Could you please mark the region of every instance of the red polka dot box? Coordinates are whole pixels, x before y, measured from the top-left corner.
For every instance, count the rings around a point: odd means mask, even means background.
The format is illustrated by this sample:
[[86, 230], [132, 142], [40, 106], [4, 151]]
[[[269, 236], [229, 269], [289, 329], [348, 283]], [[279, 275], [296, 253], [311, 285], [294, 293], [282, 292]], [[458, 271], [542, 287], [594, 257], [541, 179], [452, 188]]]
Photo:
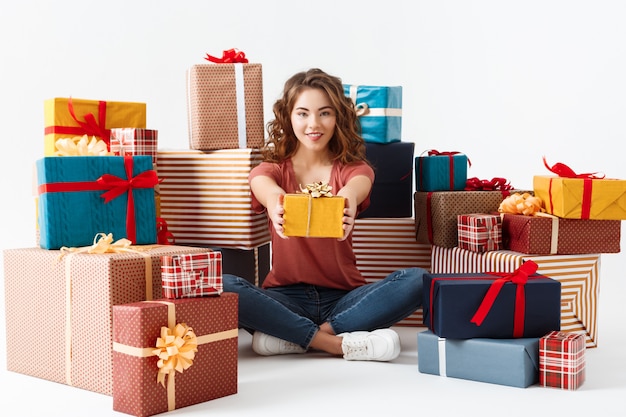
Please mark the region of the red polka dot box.
[[113, 306], [113, 410], [140, 417], [149, 416], [208, 401], [237, 393], [238, 375], [237, 365], [238, 357], [238, 296], [234, 293], [225, 293], [216, 297], [187, 298], [174, 300], [164, 299]]
[[16, 372], [112, 396], [112, 307], [117, 305], [162, 298], [161, 258], [165, 255], [204, 253], [207, 249], [173, 245], [134, 246], [138, 251], [99, 254], [83, 253], [67, 253], [62, 257], [63, 251], [37, 248], [7, 249], [3, 252], [5, 291], [7, 370]]

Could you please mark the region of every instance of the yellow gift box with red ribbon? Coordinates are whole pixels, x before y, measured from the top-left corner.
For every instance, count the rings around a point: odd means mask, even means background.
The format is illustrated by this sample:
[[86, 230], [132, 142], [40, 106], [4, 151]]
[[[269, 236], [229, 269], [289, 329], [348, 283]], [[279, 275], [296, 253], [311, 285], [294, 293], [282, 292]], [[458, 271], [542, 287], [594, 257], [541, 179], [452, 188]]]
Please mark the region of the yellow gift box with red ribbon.
[[113, 306], [113, 410], [143, 417], [165, 412], [237, 393], [238, 383], [237, 367], [238, 355], [238, 296], [234, 293], [223, 293], [217, 297], [205, 297], [178, 299], [164, 299]]
[[533, 186], [534, 194], [543, 201], [545, 212], [562, 218], [577, 219], [616, 220], [626, 220], [626, 180], [612, 179], [607, 179], [602, 175], [591, 173], [577, 174], [564, 164], [558, 163], [551, 167], [546, 163], [544, 157], [544, 163], [548, 169], [558, 175], [537, 175], [533, 177]]
[[52, 98], [44, 101], [44, 156], [54, 156], [56, 151], [55, 143], [59, 139], [86, 135], [103, 140], [109, 145], [111, 128], [146, 128], [146, 104], [138, 102], [127, 102], [94, 100], [74, 98]]
[[345, 205], [345, 198], [337, 196], [333, 196], [330, 192], [330, 188], [327, 184], [315, 183], [302, 188], [303, 193], [291, 193], [284, 196], [283, 208], [284, 230], [285, 236], [304, 237], [343, 238], [343, 212]]

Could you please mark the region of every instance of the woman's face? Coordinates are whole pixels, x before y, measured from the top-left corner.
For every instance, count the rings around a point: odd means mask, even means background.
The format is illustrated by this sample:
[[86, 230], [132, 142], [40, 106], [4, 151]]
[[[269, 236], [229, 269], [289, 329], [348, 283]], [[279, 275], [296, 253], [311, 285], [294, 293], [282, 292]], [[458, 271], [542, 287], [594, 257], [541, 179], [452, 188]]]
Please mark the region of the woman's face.
[[320, 89], [308, 88], [301, 92], [295, 102], [291, 115], [291, 122], [293, 130], [301, 146], [307, 149], [317, 151], [326, 150], [328, 144], [334, 134], [336, 123], [336, 111], [332, 106], [329, 98], [326, 92]]

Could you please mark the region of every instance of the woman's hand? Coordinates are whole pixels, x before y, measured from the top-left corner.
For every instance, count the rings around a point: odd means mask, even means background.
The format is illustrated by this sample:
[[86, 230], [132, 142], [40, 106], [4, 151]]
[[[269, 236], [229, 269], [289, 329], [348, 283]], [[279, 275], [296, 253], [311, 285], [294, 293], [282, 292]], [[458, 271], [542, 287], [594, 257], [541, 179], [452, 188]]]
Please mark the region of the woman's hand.
[[283, 216], [284, 212], [284, 206], [283, 208], [284, 200], [284, 194], [279, 194], [275, 204], [267, 206], [268, 215], [277, 234], [279, 236], [284, 239], [287, 239], [288, 237], [284, 235], [284, 226], [283, 228], [284, 220]]
[[356, 209], [352, 208], [356, 204], [351, 204], [349, 199], [345, 197], [345, 206], [343, 212], [344, 215], [342, 219], [344, 233], [343, 237], [337, 240], [342, 241], [348, 237], [353, 229], [355, 221], [356, 213]]

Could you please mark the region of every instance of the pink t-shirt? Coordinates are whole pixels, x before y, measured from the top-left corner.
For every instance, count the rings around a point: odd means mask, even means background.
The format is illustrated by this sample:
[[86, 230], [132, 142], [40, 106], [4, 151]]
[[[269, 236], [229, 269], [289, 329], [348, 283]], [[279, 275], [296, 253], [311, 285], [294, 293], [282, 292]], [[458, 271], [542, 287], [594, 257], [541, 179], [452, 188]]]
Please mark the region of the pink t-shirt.
[[[365, 284], [365, 280], [356, 266], [356, 259], [352, 246], [352, 234], [342, 241], [332, 238], [317, 238], [291, 237], [284, 239], [277, 235], [268, 217], [268, 222], [272, 243], [272, 268], [263, 283], [264, 288], [303, 283], [325, 287], [350, 290]], [[288, 193], [301, 192], [290, 159], [280, 164], [264, 162], [251, 170], [249, 181], [259, 175], [269, 176], [275, 180], [280, 187]], [[329, 184], [334, 192], [339, 191], [353, 176], [364, 175], [374, 182], [374, 171], [367, 163], [363, 162], [349, 165], [345, 165], [335, 162], [332, 168]], [[255, 212], [260, 213], [266, 210], [252, 193], [252, 207]], [[370, 205], [370, 195], [357, 207], [357, 212], [361, 212]]]

